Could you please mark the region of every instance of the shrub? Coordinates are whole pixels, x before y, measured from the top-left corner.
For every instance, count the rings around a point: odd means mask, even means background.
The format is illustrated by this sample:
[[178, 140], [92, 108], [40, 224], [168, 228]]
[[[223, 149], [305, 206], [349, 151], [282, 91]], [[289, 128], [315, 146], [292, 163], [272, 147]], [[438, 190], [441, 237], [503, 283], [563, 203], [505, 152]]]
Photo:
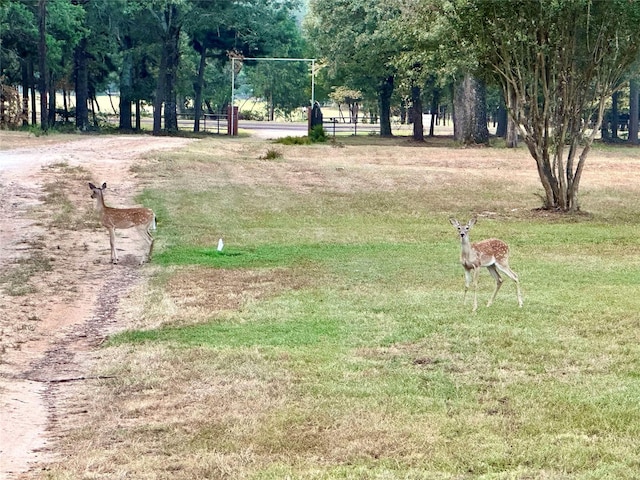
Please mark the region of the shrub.
[[317, 143], [326, 142], [327, 138], [326, 133], [322, 125], [316, 125], [309, 131], [309, 138], [312, 143]]
[[282, 158], [283, 156], [281, 152], [275, 149], [269, 149], [264, 155], [259, 157], [259, 159], [264, 160], [274, 160]]
[[275, 143], [286, 145], [307, 145], [311, 143], [309, 137], [300, 137], [288, 136], [275, 140]]

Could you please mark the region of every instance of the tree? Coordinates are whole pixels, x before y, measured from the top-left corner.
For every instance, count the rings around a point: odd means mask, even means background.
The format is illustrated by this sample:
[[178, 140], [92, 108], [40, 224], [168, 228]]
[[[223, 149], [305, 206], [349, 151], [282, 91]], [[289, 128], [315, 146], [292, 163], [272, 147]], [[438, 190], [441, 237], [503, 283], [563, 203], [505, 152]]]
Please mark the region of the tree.
[[102, 22], [112, 25], [113, 31], [111, 37], [116, 41], [119, 60], [116, 62], [120, 88], [119, 119], [119, 128], [123, 130], [133, 130], [132, 120], [132, 105], [135, 101], [136, 111], [136, 123], [135, 128], [139, 130], [141, 125], [140, 119], [141, 103], [145, 101], [152, 102], [157, 85], [156, 74], [159, 56], [160, 33], [155, 17], [148, 13], [146, 3], [118, 0], [112, 0], [108, 3], [104, 0], [99, 2], [108, 8], [108, 21]]
[[341, 116], [344, 122], [344, 114], [342, 111], [342, 104], [347, 104], [349, 115], [349, 123], [356, 123], [360, 107], [360, 103], [362, 100], [362, 93], [357, 90], [350, 89], [343, 86], [335, 88], [328, 96], [335, 103], [336, 103]]
[[230, 50], [234, 50], [237, 33], [234, 29], [230, 27], [231, 19], [235, 16], [230, 11], [234, 5], [230, 2], [215, 0], [198, 5], [199, 14], [193, 15], [190, 30], [190, 45], [198, 56], [198, 69], [193, 83], [194, 97], [194, 132], [200, 131], [200, 121], [202, 114], [202, 110], [205, 85], [205, 76], [207, 68], [207, 59], [212, 58], [218, 62], [220, 69]]
[[[229, 72], [221, 73], [228, 67], [230, 51], [241, 57], [281, 56], [286, 57], [301, 57], [300, 35], [298, 26], [293, 21], [292, 12], [298, 5], [298, 0], [262, 0], [253, 2], [220, 0], [200, 0], [192, 3], [192, 13], [185, 22], [184, 30], [188, 35], [190, 44], [197, 55], [196, 72], [192, 78], [194, 106], [194, 131], [199, 131], [203, 104], [209, 106], [216, 105], [219, 110], [229, 101]], [[306, 83], [306, 64], [288, 65], [276, 69], [261, 62], [251, 68], [256, 72], [250, 75], [257, 93], [274, 99], [273, 105], [286, 111], [304, 102], [304, 89], [290, 85], [301, 79]], [[282, 77], [273, 82], [274, 71]], [[292, 80], [288, 79], [292, 70], [296, 72]]]
[[40, 93], [41, 130], [47, 130], [49, 125], [48, 108], [47, 96], [49, 92], [47, 80], [48, 75], [47, 64], [46, 26], [47, 12], [47, 0], [39, 0], [38, 7], [38, 26], [39, 36], [38, 45], [39, 71], [38, 86]]
[[[272, 62], [263, 62], [257, 62], [254, 68], [247, 70], [247, 77], [253, 88], [255, 95], [267, 99], [269, 110], [269, 119], [273, 120], [276, 109], [287, 115], [299, 107], [309, 105], [311, 96], [309, 76], [311, 66], [307, 61], [285, 62], [278, 61]], [[270, 16], [271, 21], [267, 22], [270, 26], [267, 32], [262, 36], [264, 44], [261, 49], [269, 56], [283, 58], [304, 58], [304, 43], [298, 27], [292, 15], [286, 8], [263, 13]]]
[[365, 98], [371, 93], [377, 96], [380, 115], [380, 136], [391, 136], [391, 100], [394, 90], [396, 70], [392, 60], [401, 48], [396, 36], [392, 35], [394, 23], [392, 21], [401, 13], [393, 2], [382, 0], [310, 0], [309, 13], [306, 19], [305, 28], [311, 43], [330, 70], [333, 80], [362, 92]]
[[[486, 143], [488, 139], [488, 131], [486, 123], [486, 96], [484, 79], [477, 77], [478, 62], [471, 50], [461, 51], [457, 29], [448, 16], [451, 6], [450, 0], [394, 0], [401, 13], [392, 30], [394, 34], [403, 47], [393, 61], [398, 69], [398, 76], [406, 84], [408, 83], [412, 92], [412, 98], [416, 96], [415, 87], [425, 89], [425, 94], [430, 94], [431, 98], [430, 110], [432, 114], [429, 134], [433, 136], [435, 121], [442, 91], [452, 92], [453, 107], [454, 133], [457, 140], [466, 143]], [[414, 124], [414, 139], [420, 140], [422, 136], [418, 126]]]
[[[118, 40], [123, 19], [123, 4], [121, 0], [102, 0], [98, 2], [90, 0], [73, 0], [74, 4], [82, 8], [83, 20], [76, 29], [79, 38], [74, 51], [74, 74], [76, 98], [76, 129], [83, 131], [90, 127], [89, 116], [89, 104], [95, 105], [94, 100], [97, 92], [106, 89], [113, 80], [120, 63]], [[95, 115], [95, 109], [92, 107], [94, 127], [98, 127]]]
[[189, 9], [188, 3], [183, 0], [159, 0], [148, 6], [149, 13], [156, 19], [160, 34], [161, 55], [157, 78], [157, 86], [154, 99], [153, 128], [153, 135], [159, 135], [162, 130], [162, 118], [164, 105], [164, 131], [178, 131], [177, 121], [176, 85], [178, 65], [180, 57], [179, 40], [181, 31], [186, 14]]
[[[21, 114], [23, 125], [28, 124], [29, 98], [29, 92], [32, 91], [31, 100], [35, 103], [35, 83], [34, 72], [37, 59], [38, 39], [39, 35], [36, 9], [29, 9], [24, 4], [13, 2], [4, 2], [0, 8], [0, 68], [1, 66], [0, 77], [9, 85], [22, 85], [22, 110]], [[32, 111], [32, 123], [36, 124], [34, 104]]]
[[607, 97], [622, 86], [622, 79], [638, 56], [640, 45], [637, 28], [640, 17], [640, 3], [626, 0], [544, 0], [540, 1], [516, 0], [501, 2], [490, 0], [460, 0], [451, 4], [449, 17], [461, 34], [461, 51], [472, 52], [502, 86], [510, 114], [518, 126], [531, 155], [535, 159], [544, 191], [543, 208], [570, 211], [579, 211], [579, 185], [589, 151], [602, 123]]

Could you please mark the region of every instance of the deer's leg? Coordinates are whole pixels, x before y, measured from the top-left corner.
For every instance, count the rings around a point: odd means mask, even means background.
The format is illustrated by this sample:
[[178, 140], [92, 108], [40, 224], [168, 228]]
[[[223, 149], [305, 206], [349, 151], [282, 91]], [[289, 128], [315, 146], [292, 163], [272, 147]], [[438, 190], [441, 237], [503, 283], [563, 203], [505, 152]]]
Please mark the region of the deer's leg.
[[501, 286], [503, 281], [498, 272], [495, 265], [491, 265], [487, 267], [487, 268], [490, 273], [496, 282], [496, 286], [492, 296], [489, 300], [487, 304], [488, 308], [493, 302]]
[[517, 274], [511, 270], [509, 266], [504, 264], [502, 265], [496, 263], [496, 267], [503, 273], [515, 282], [516, 286], [518, 303], [521, 308], [523, 304], [522, 296], [519, 283], [519, 279]]
[[479, 271], [479, 267], [474, 267], [473, 272], [474, 294], [474, 299], [473, 312], [476, 312], [477, 308], [477, 293], [478, 289]]
[[152, 219], [147, 229], [146, 228], [146, 232], [151, 241], [149, 249], [149, 253], [148, 256], [149, 260], [151, 259], [155, 238], [151, 235], [150, 230], [156, 230], [157, 226], [155, 214], [153, 214]]
[[109, 230], [109, 232], [111, 251], [111, 261], [113, 264], [117, 264], [118, 260], [117, 253], [115, 245], [115, 228], [111, 227], [107, 229]]
[[154, 239], [147, 230], [147, 236], [149, 237], [150, 241], [148, 256], [148, 260], [150, 261], [151, 259], [154, 243]]
[[463, 300], [463, 304], [466, 304], [466, 300], [467, 292], [470, 286], [472, 280], [472, 276], [471, 271], [465, 268], [464, 275], [465, 273], [465, 286]]
[[149, 247], [148, 253], [147, 256], [147, 261], [150, 261], [153, 249], [154, 243], [154, 239], [151, 235], [148, 229], [144, 229], [144, 235]]
[[141, 236], [145, 241], [147, 245], [148, 249], [148, 253], [143, 258], [139, 264], [143, 264], [145, 261], [149, 261], [151, 257], [154, 242], [154, 238], [151, 235], [149, 230], [151, 224], [147, 225], [143, 225], [136, 227]]

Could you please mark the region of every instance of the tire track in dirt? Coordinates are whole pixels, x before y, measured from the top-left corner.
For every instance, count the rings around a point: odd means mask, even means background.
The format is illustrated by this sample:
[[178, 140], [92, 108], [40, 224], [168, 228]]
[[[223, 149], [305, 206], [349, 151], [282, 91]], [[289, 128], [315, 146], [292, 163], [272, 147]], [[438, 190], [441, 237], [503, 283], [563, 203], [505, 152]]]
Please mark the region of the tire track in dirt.
[[[26, 146], [0, 152], [0, 276], [20, 270], [24, 258], [41, 258], [45, 268], [30, 277], [28, 283], [32, 289], [8, 295], [6, 282], [0, 284], [0, 478], [20, 478], [35, 461], [41, 463], [54, 454], [47, 441], [63, 436], [55, 420], [62, 415], [82, 414], [83, 406], [74, 404], [74, 384], [89, 381], [90, 355], [108, 334], [125, 327], [116, 324], [119, 300], [138, 282], [144, 281], [144, 269], [137, 268], [137, 257], [124, 255], [119, 266], [109, 264], [108, 236], [105, 230], [94, 225], [73, 229], [51, 228], [50, 222], [54, 212], [42, 212], [45, 183], [57, 180], [51, 165], [63, 164], [70, 167], [80, 167], [91, 174], [96, 182], [106, 181], [115, 186], [112, 203], [129, 201], [139, 187], [129, 168], [141, 155], [155, 150], [180, 148], [193, 140], [167, 137], [122, 136], [73, 137], [73, 141], [62, 138], [59, 144], [28, 146], [32, 139], [25, 136]], [[88, 186], [78, 180], [65, 192], [73, 203], [84, 208], [92, 208]], [[138, 237], [119, 236], [118, 246], [127, 252], [137, 249]]]

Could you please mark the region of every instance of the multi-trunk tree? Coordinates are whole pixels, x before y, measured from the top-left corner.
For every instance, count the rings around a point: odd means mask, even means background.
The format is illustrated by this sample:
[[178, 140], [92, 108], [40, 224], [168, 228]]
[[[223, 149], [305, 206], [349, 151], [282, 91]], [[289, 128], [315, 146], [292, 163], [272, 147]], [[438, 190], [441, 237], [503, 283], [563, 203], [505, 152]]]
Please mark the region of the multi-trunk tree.
[[640, 21], [640, 3], [626, 0], [595, 1], [591, 0], [515, 0], [500, 2], [492, 0], [459, 0], [451, 3], [449, 15], [462, 38], [461, 48], [474, 56], [501, 85], [508, 103], [507, 107], [537, 165], [538, 173], [544, 190], [543, 201], [545, 208], [574, 212], [580, 208], [578, 192], [587, 157], [602, 122], [607, 100], [621, 86], [631, 64], [637, 60], [640, 44], [637, 27]]

